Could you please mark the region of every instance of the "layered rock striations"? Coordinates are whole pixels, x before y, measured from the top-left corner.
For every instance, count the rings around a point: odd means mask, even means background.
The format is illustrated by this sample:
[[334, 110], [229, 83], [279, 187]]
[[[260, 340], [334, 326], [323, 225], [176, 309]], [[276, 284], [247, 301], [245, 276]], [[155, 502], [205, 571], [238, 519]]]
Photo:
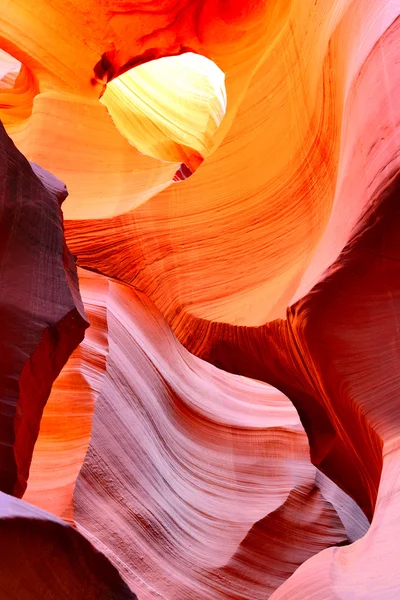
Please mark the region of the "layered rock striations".
[[[106, 303], [109, 351], [105, 378], [95, 408], [90, 445], [74, 493], [75, 519], [78, 529], [108, 556], [141, 599], [162, 598], [172, 600], [240, 598], [265, 599], [308, 557], [328, 546], [348, 542], [353, 528], [357, 539], [365, 532], [365, 521], [355, 504], [343, 494], [338, 503], [310, 463], [308, 445], [297, 415], [289, 401], [274, 388], [225, 373], [189, 354], [178, 342], [159, 313], [146, 297], [121, 284], [110, 282]], [[341, 505], [343, 512], [339, 517], [335, 504]]]
[[[169, 187], [132, 211], [111, 219], [93, 219], [82, 222], [66, 220], [66, 236], [81, 264], [133, 285], [150, 297], [177, 332], [184, 314], [235, 325], [258, 326], [276, 318], [284, 318], [287, 306], [308, 292], [338, 256], [377, 187], [385, 179], [387, 166], [398, 164], [398, 137], [399, 103], [389, 99], [396, 98], [399, 84], [398, 63], [398, 2], [372, 2], [365, 11], [363, 2], [310, 2], [294, 3], [291, 15], [265, 56], [245, 93], [229, 130], [213, 153], [189, 180]], [[226, 71], [228, 113], [230, 100]]]
[[[299, 583], [307, 580], [307, 597], [313, 600], [347, 597], [351, 590], [363, 597], [396, 598], [400, 592], [400, 578], [396, 569], [397, 553], [394, 542], [397, 534], [399, 445], [398, 436], [400, 421], [398, 414], [398, 400], [400, 388], [400, 334], [398, 324], [400, 308], [400, 251], [398, 233], [400, 222], [400, 178], [398, 172], [379, 190], [342, 257], [343, 263], [340, 269], [336, 264], [323, 282], [295, 307], [293, 317], [297, 321], [302, 311], [307, 311], [311, 317], [302, 333], [320, 373], [326, 373], [324, 385], [330, 390], [330, 402], [321, 402], [331, 420], [336, 422], [336, 439], [345, 445], [348, 458], [351, 451], [358, 459], [359, 486], [357, 490], [360, 505], [370, 502], [375, 509], [370, 529], [363, 538], [347, 548], [322, 552], [317, 559], [306, 563], [273, 598], [304, 598], [298, 590]], [[346, 469], [333, 457], [336, 447], [332, 446], [329, 473], [343, 484], [350, 475], [351, 461], [347, 460]], [[322, 342], [332, 348], [329, 367], [327, 358], [315, 358]], [[318, 424], [307, 407], [302, 405], [303, 414], [310, 415], [309, 425], [318, 440]], [[311, 339], [311, 332], [321, 321], [329, 325]], [[315, 310], [320, 293], [325, 295], [325, 305]], [[339, 288], [344, 291], [332, 298], [333, 291]], [[376, 467], [384, 462], [382, 470]], [[345, 303], [346, 309], [339, 310]]]
[[[307, 598], [347, 598], [345, 589], [372, 590], [376, 598], [395, 598], [400, 589], [400, 583], [395, 572], [396, 552], [391, 540], [396, 530], [398, 429], [397, 402], [400, 383], [399, 358], [400, 345], [398, 324], [399, 304], [400, 261], [398, 240], [400, 183], [399, 174], [395, 173], [376, 193], [341, 255], [310, 293], [290, 308], [285, 321], [276, 321], [259, 328], [236, 328], [203, 323], [197, 330], [196, 339], [202, 341], [189, 344], [200, 355], [228, 371], [269, 382], [288, 395], [296, 407], [308, 435], [312, 461], [344, 490], [354, 498], [372, 523], [366, 536], [348, 548], [325, 552], [302, 567], [274, 598], [305, 598], [301, 582], [308, 581]], [[368, 583], [360, 583], [360, 576]]]
[[[114, 0], [92, 0], [83, 4], [77, 0], [51, 3], [41, 0], [34, 11], [22, 0], [9, 1], [0, 18], [1, 48], [19, 60], [32, 74], [37, 89], [31, 104], [31, 117], [24, 115], [10, 128], [10, 133], [24, 154], [67, 182], [70, 195], [64, 207], [66, 216], [73, 219], [108, 217], [131, 210], [172, 184], [178, 165], [143, 156], [120, 135], [99, 99], [107, 82], [134, 67], [155, 59], [195, 52], [213, 61], [226, 75], [227, 113], [213, 143], [216, 148], [228, 131], [247, 87], [266, 51], [268, 40], [277, 36], [289, 13], [290, 0], [281, 0], [277, 5], [261, 0], [245, 6], [237, 2], [221, 2], [216, 4], [211, 0], [152, 2], [121, 2]], [[12, 109], [7, 105], [3, 110], [0, 93], [0, 120]], [[148, 146], [157, 143], [157, 135], [152, 141], [149, 134], [141, 142]], [[165, 123], [171, 118], [167, 102], [163, 102]], [[154, 109], [150, 96], [146, 96], [147, 108]], [[59, 131], [58, 143], [54, 143], [53, 131]], [[176, 82], [171, 81], [171, 95], [175, 90]], [[20, 101], [15, 93], [15, 104]]]
[[[396, 599], [400, 594], [396, 552], [398, 479], [399, 313], [399, 238], [400, 8], [398, 0], [286, 0], [246, 2], [181, 1], [145, 2], [39, 0], [34, 9], [24, 0], [9, 0], [0, 14], [0, 120], [0, 195], [0, 492], [0, 537], [4, 534], [0, 587], [9, 598], [133, 598], [136, 592], [141, 600], [311, 600]], [[65, 244], [61, 208], [66, 192], [64, 180], [71, 194], [63, 205], [68, 245], [78, 260], [82, 304], [74, 261]], [[75, 526], [11, 497], [24, 494], [26, 499]]]
[[66, 520], [73, 523], [73, 490], [89, 444], [95, 401], [103, 383], [108, 345], [106, 310], [106, 300], [108, 289], [108, 280], [78, 268], [80, 289], [87, 317], [90, 321], [90, 328], [86, 331], [84, 340], [73, 353], [55, 381], [41, 419], [40, 432], [33, 454], [27, 490], [24, 496], [25, 500]]

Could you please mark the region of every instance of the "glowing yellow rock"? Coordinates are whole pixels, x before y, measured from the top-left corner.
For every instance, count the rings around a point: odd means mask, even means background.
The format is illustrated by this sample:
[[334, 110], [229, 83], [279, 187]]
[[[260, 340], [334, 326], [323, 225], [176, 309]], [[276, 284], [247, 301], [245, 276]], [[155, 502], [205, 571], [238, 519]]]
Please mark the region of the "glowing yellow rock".
[[100, 100], [106, 107], [120, 133], [142, 153], [162, 160], [185, 163], [193, 173], [213, 148], [213, 138], [225, 114], [226, 108], [225, 75], [212, 61], [203, 56], [192, 53], [186, 53], [178, 56], [166, 57], [137, 66], [114, 79], [107, 86]]

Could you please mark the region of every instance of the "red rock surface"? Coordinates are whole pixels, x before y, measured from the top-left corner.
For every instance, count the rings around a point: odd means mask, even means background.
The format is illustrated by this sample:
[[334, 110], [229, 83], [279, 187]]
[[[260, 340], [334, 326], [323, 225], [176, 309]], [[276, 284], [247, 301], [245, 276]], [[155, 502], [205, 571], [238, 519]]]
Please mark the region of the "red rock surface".
[[[356, 540], [366, 531], [367, 522], [355, 504], [311, 467], [305, 435], [293, 407], [281, 393], [269, 386], [229, 375], [190, 355], [178, 342], [155, 307], [145, 297], [124, 286], [80, 270], [81, 293], [93, 326], [80, 350], [76, 350], [55, 385], [43, 416], [40, 435], [35, 450], [26, 498], [71, 520], [73, 515], [79, 530], [110, 558], [139, 597], [191, 598], [195, 590], [199, 598], [250, 597], [263, 598], [274, 591], [305, 559], [332, 544]], [[91, 434], [91, 442], [75, 491], [75, 512], [71, 512], [71, 492]], [[91, 431], [90, 424], [94, 397], [98, 397]], [[108, 347], [107, 370], [104, 376], [104, 352]], [[72, 402], [68, 390], [76, 390]], [[248, 511], [241, 511], [244, 501]]]
[[[295, 307], [295, 320], [306, 310], [311, 317], [303, 331], [315, 364], [328, 375], [325, 385], [330, 385], [331, 408], [324, 402], [328, 413], [334, 417], [344, 437], [351, 440], [354, 455], [359, 454], [359, 471], [364, 477], [364, 505], [369, 499], [375, 509], [370, 529], [363, 538], [347, 548], [326, 551], [302, 566], [293, 578], [274, 595], [274, 599], [304, 598], [298, 587], [307, 580], [307, 597], [313, 600], [351, 598], [351, 594], [379, 599], [396, 598], [400, 592], [400, 578], [397, 568], [397, 550], [396, 545], [399, 484], [398, 479], [399, 460], [397, 407], [400, 388], [400, 334], [398, 324], [400, 304], [400, 250], [398, 233], [400, 224], [400, 179], [398, 172], [377, 194], [343, 255], [341, 269], [336, 265], [316, 289]], [[321, 344], [330, 344], [334, 349], [329, 373], [326, 360], [316, 354]], [[347, 460], [345, 467], [336, 461], [336, 479], [349, 477], [351, 462]], [[321, 294], [330, 298], [317, 312], [314, 308]], [[326, 324], [312, 340], [310, 333], [321, 321]], [[344, 311], [357, 316], [356, 324], [343, 316]], [[376, 472], [373, 468], [383, 460], [383, 470]], [[344, 290], [333, 298], [332, 289]], [[339, 311], [344, 303], [347, 309]]]
[[[67, 242], [79, 261], [82, 296], [92, 326], [78, 349], [86, 323], [73, 264], [64, 242], [60, 205], [66, 194], [63, 185], [21, 156], [1, 129], [0, 198], [0, 317], [4, 334], [0, 343], [0, 489], [21, 496], [34, 452], [26, 498], [72, 523], [109, 558], [141, 600], [365, 600], [397, 600], [400, 596], [396, 549], [398, 514], [399, 281], [400, 11], [399, 0], [316, 0], [194, 1], [38, 0], [33, 8], [26, 0], [8, 0], [0, 13], [0, 117], [20, 152], [66, 182], [70, 195], [64, 206]], [[192, 52], [202, 55], [203, 72], [189, 63]], [[54, 549], [68, 564], [75, 550]], [[42, 414], [51, 385], [68, 357]], [[39, 536], [32, 541], [31, 555], [41, 548]], [[24, 537], [20, 529], [12, 534], [16, 545]], [[46, 579], [43, 571], [34, 566], [35, 578]], [[57, 521], [57, 532], [74, 531]]]
[[382, 470], [382, 449], [386, 439], [384, 422], [390, 409], [383, 401], [377, 402], [375, 392], [389, 378], [389, 401], [397, 384], [398, 371], [396, 367], [398, 334], [395, 317], [397, 311], [399, 274], [397, 229], [399, 225], [399, 180], [395, 175], [372, 199], [370, 206], [341, 255], [310, 293], [288, 310], [287, 321], [276, 321], [260, 328], [235, 328], [204, 323], [190, 343], [195, 352], [226, 370], [269, 382], [287, 394], [296, 406], [309, 437], [313, 462], [356, 499], [368, 517], [372, 517]]
[[[74, 492], [75, 518], [78, 529], [108, 556], [141, 599], [162, 598], [172, 600], [240, 598], [265, 599], [306, 559], [326, 547], [360, 537], [365, 531], [365, 522], [352, 501], [339, 491], [323, 482], [310, 463], [307, 442], [296, 413], [286, 398], [274, 388], [225, 373], [189, 354], [178, 342], [159, 313], [146, 297], [125, 286], [110, 281], [106, 304], [109, 350], [106, 373], [94, 414], [91, 442]], [[336, 505], [341, 505], [342, 514], [337, 513]]]
[[397, 320], [400, 301], [399, 208], [400, 176], [396, 173], [376, 193], [343, 252], [321, 281], [308, 295], [288, 309], [287, 320], [273, 322], [261, 328], [233, 328], [206, 324], [196, 330], [196, 352], [226, 370], [272, 383], [288, 395], [297, 408], [309, 438], [312, 461], [353, 497], [372, 521], [370, 529], [363, 538], [347, 548], [326, 551], [304, 564], [288, 582], [271, 597], [279, 599], [310, 598], [314, 600], [348, 598], [355, 592], [359, 597], [396, 598], [400, 590], [400, 582], [394, 569], [397, 553], [392, 543], [396, 529], [398, 428], [396, 410], [400, 381], [399, 360], [400, 344]]
[[[386, 167], [397, 164], [399, 104], [388, 98], [397, 98], [399, 85], [398, 3], [376, 0], [363, 12], [363, 2], [340, 3], [340, 8], [329, 2], [295, 3], [292, 18], [257, 71], [239, 107], [231, 128], [218, 147], [193, 176], [181, 184], [173, 185], [130, 212], [105, 220], [66, 221], [66, 236], [73, 252], [78, 255], [80, 264], [133, 285], [150, 297], [177, 332], [184, 314], [212, 321], [240, 325], [258, 326], [276, 318], [284, 318], [287, 306], [308, 292], [337, 257], [377, 186], [384, 180]], [[323, 62], [303, 65], [293, 49], [293, 64], [288, 65], [287, 47], [305, 47], [301, 57]], [[299, 91], [306, 85], [312, 86], [303, 90], [304, 104], [314, 101], [314, 107], [300, 106]], [[322, 32], [319, 28], [322, 22], [335, 30]], [[322, 47], [317, 46], [313, 37], [318, 31]], [[384, 82], [375, 73], [384, 74]]]
[[53, 516], [27, 503], [0, 492], [0, 556], [1, 560], [0, 585], [1, 597], [7, 600], [36, 600], [40, 598], [51, 598], [76, 600], [138, 600], [121, 579], [117, 571], [102, 554], [95, 550], [85, 538], [69, 525]]
[[0, 321], [2, 334], [0, 340], [0, 384], [1, 406], [0, 437], [0, 490], [20, 496], [25, 492], [33, 449], [39, 430], [41, 416], [53, 382], [73, 350], [83, 338], [87, 322], [79, 294], [75, 263], [64, 242], [61, 204], [66, 196], [65, 186], [35, 165], [31, 166], [15, 147], [0, 123]]
[[43, 412], [40, 428], [40, 434], [34, 449], [27, 490], [24, 496], [25, 500], [68, 521], [73, 523], [73, 503], [72, 499], [75, 482], [84, 459], [90, 439], [94, 404], [101, 387], [105, 370], [105, 360], [108, 349], [106, 310], [105, 306], [108, 283], [106, 279], [86, 271], [78, 269], [81, 292], [86, 314], [91, 324], [85, 335], [85, 339], [73, 353], [53, 385], [51, 393]]

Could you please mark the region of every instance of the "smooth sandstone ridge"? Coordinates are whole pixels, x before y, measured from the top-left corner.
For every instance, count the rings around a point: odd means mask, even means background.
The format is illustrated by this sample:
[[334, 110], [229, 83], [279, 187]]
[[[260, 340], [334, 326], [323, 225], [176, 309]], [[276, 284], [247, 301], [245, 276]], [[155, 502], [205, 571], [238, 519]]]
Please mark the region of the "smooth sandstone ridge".
[[[316, 483], [317, 473], [310, 463], [307, 441], [296, 413], [288, 400], [274, 388], [225, 373], [191, 355], [179, 344], [158, 312], [144, 296], [122, 285], [110, 282], [106, 305], [109, 349], [105, 379], [95, 408], [90, 445], [74, 493], [75, 521], [79, 530], [108, 556], [140, 598], [220, 599], [234, 597], [263, 599], [280, 585], [306, 558], [331, 545], [348, 542], [348, 534], [334, 507]], [[360, 537], [364, 524], [362, 517], [344, 494], [349, 527], [353, 524]]]
[[[391, 99], [397, 98], [399, 86], [398, 1], [372, 1], [366, 11], [364, 2], [313, 2], [293, 3], [290, 16], [273, 42], [246, 90], [230, 128], [219, 145], [192, 177], [182, 183], [170, 186], [133, 210], [115, 218], [65, 222], [67, 239], [82, 266], [89, 267], [133, 285], [148, 295], [176, 330], [183, 314], [234, 325], [258, 326], [276, 318], [284, 318], [287, 306], [308, 292], [337, 257], [377, 186], [386, 178], [385, 169], [398, 165], [398, 137], [399, 103]], [[229, 94], [229, 72], [225, 71], [228, 108], [223, 127], [233, 101]]]
[[31, 165], [16, 148], [0, 123], [0, 316], [1, 326], [0, 349], [0, 402], [1, 410], [0, 433], [0, 490], [21, 497], [26, 488], [33, 448], [38, 435], [42, 413], [53, 383], [71, 353], [83, 339], [85, 330], [88, 325], [79, 292], [75, 263], [65, 244], [61, 204], [66, 196], [66, 187], [56, 179], [35, 165]]
[[40, 432], [33, 454], [27, 490], [24, 496], [25, 500], [66, 520], [73, 523], [73, 493], [76, 479], [80, 470], [89, 444], [95, 400], [100, 390], [104, 376], [108, 343], [105, 301], [109, 283], [106, 280], [90, 272], [78, 269], [80, 288], [86, 314], [91, 324], [85, 335], [85, 339], [72, 354], [54, 383], [41, 420]]
[[400, 0], [67, 0], [6, 0], [0, 14], [0, 358], [0, 596], [12, 600], [57, 599], [229, 600], [398, 600], [400, 594], [397, 544], [399, 483], [400, 307]]
[[[41, 432], [36, 445], [26, 499], [72, 519], [69, 504], [74, 481], [82, 465], [75, 489], [73, 518], [79, 530], [114, 563], [139, 598], [222, 598], [236, 595], [261, 599], [272, 592], [306, 559], [329, 545], [353, 541], [364, 534], [369, 525], [356, 504], [310, 465], [307, 439], [293, 406], [282, 393], [272, 387], [225, 373], [191, 355], [181, 346], [156, 308], [144, 295], [101, 276], [80, 270], [80, 285], [86, 311], [93, 320], [81, 352], [75, 352], [55, 385], [43, 415]], [[70, 414], [68, 432], [63, 424], [72, 406], [63, 386], [78, 376], [86, 380], [75, 399], [86, 411], [75, 409], [75, 417]], [[92, 418], [93, 397], [96, 401], [92, 429], [83, 427]], [[91, 441], [85, 460], [83, 450]], [[71, 444], [75, 440], [76, 452]]]
[[0, 590], [3, 598], [9, 600], [37, 600], [41, 598], [51, 598], [75, 600], [137, 600], [136, 596], [128, 588], [110, 562], [73, 528], [54, 516], [27, 503], [0, 492], [0, 555], [1, 559], [0, 582]]

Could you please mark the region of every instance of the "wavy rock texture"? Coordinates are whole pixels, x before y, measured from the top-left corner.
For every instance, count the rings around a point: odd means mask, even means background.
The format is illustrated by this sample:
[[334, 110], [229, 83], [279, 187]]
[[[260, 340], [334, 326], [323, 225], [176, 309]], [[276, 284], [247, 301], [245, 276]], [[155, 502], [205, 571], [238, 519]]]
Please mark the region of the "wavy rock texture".
[[[290, 5], [289, 0], [281, 0], [277, 5], [262, 0], [243, 7], [241, 3], [204, 0], [184, 1], [167, 0], [161, 4], [101, 0], [58, 2], [39, 1], [34, 10], [23, 0], [8, 2], [0, 17], [0, 36], [2, 48], [24, 64], [33, 75], [38, 88], [33, 101], [31, 118], [8, 128], [19, 148], [31, 160], [36, 161], [66, 182], [70, 195], [63, 209], [68, 218], [90, 218], [107, 217], [125, 212], [139, 205], [171, 184], [178, 166], [143, 156], [123, 139], [98, 101], [107, 80], [135, 66], [156, 58], [191, 52], [200, 54], [212, 60], [226, 75], [226, 90], [229, 101], [227, 114], [216, 137], [216, 147], [228, 130], [244, 93], [268, 46], [267, 40], [274, 38], [287, 17]], [[56, 144], [53, 135], [55, 131], [59, 132]], [[4, 119], [3, 111], [0, 103], [0, 119]], [[171, 115], [165, 114], [166, 123]]]
[[81, 534], [61, 520], [25, 502], [18, 500], [0, 492], [0, 554], [1, 558], [0, 587], [2, 598], [9, 600], [36, 600], [40, 598], [51, 598], [75, 600], [138, 600], [122, 580], [117, 571], [102, 554], [95, 550]]
[[[387, 386], [388, 402], [395, 397], [398, 384], [398, 328], [397, 323], [399, 268], [397, 229], [399, 225], [399, 176], [394, 176], [376, 195], [345, 249], [323, 279], [308, 295], [288, 309], [287, 321], [276, 321], [259, 328], [236, 328], [215, 324], [200, 323], [194, 336], [186, 342], [197, 354], [226, 370], [269, 382], [288, 395], [296, 406], [309, 437], [312, 461], [353, 497], [371, 520], [374, 509], [382, 468], [382, 454], [386, 443], [392, 442], [395, 419], [394, 405], [385, 404], [383, 389]], [[384, 425], [389, 413], [391, 421], [387, 434]], [[379, 403], [376, 399], [376, 389], [381, 389]]]
[[[398, 0], [189, 1], [38, 0], [33, 7], [24, 0], [8, 0], [0, 15], [0, 44], [9, 55], [0, 54], [0, 117], [20, 150], [65, 181], [71, 194], [64, 206], [68, 243], [81, 264], [94, 274], [82, 273], [83, 295], [94, 326], [55, 384], [34, 454], [28, 498], [70, 520], [113, 562], [142, 600], [304, 599], [318, 600], [397, 599], [400, 589], [394, 540], [397, 534], [399, 350], [399, 238], [400, 8]], [[18, 495], [23, 492], [41, 414], [52, 381], [82, 336], [85, 323], [74, 278], [67, 279], [70, 258], [64, 247], [58, 200], [65, 196], [58, 183], [34, 166], [45, 187], [0, 131], [12, 160], [0, 166], [6, 221], [0, 243], [0, 309], [5, 333], [0, 351], [3, 410], [0, 465], [6, 465], [1, 488]], [[198, 133], [208, 156], [200, 167], [195, 145], [176, 145], [172, 132], [191, 120], [200, 78], [181, 89], [181, 121], [167, 81], [163, 99], [140, 93], [143, 108], [132, 130], [132, 98], [119, 94], [108, 107], [125, 140], [102, 105], [140, 66], [146, 86], [151, 81], [152, 59], [192, 53], [209, 58], [225, 75], [227, 109]], [[215, 87], [203, 115], [214, 115]], [[296, 407], [310, 444], [312, 467], [304, 433], [289, 398]], [[18, 203], [34, 190], [33, 199], [22, 212]], [[65, 320], [72, 312], [77, 323], [66, 332]], [[147, 122], [153, 110], [158, 110], [156, 122]], [[44, 263], [30, 270], [34, 256]], [[25, 265], [16, 279], [15, 263]], [[30, 193], [18, 190], [28, 180]], [[38, 235], [43, 248], [32, 249]], [[51, 240], [53, 254], [44, 252]]]
[[[290, 18], [270, 47], [242, 100], [232, 126], [220, 145], [191, 178], [182, 185], [170, 187], [135, 210], [114, 219], [67, 222], [67, 239], [82, 264], [133, 285], [151, 297], [176, 331], [183, 314], [239, 325], [259, 325], [285, 315], [288, 304], [311, 289], [326, 267], [336, 259], [381, 177], [380, 171], [396, 157], [397, 104], [389, 101], [398, 87], [396, 19], [399, 13], [398, 2], [375, 1], [365, 9], [364, 2], [295, 2]], [[229, 72], [226, 73], [229, 114]], [[376, 76], [377, 71], [384, 76], [383, 84]], [[369, 163], [365, 158], [373, 144]], [[328, 237], [320, 241], [325, 229]], [[320, 242], [324, 247], [315, 253]]]
[[210, 324], [198, 327], [192, 348], [203, 357], [229, 371], [270, 382], [286, 393], [296, 406], [309, 437], [313, 461], [356, 500], [373, 523], [365, 536], [347, 548], [327, 550], [307, 562], [273, 595], [273, 599], [294, 599], [331, 600], [372, 597], [382, 599], [396, 598], [400, 592], [400, 580], [396, 572], [397, 551], [392, 542], [397, 530], [398, 492], [398, 397], [400, 389], [400, 372], [398, 367], [400, 351], [398, 316], [400, 309], [400, 260], [398, 234], [400, 223], [400, 176], [397, 172], [377, 191], [347, 246], [321, 282], [305, 297], [288, 309], [287, 321], [276, 321], [261, 328], [235, 328]]
[[25, 491], [33, 449], [38, 434], [43, 408], [50, 393], [51, 385], [72, 352], [83, 338], [87, 322], [79, 294], [75, 263], [65, 244], [60, 206], [66, 195], [65, 186], [35, 165], [31, 166], [16, 148], [0, 123], [0, 320], [2, 333], [0, 341], [0, 390], [1, 406], [0, 439], [0, 490], [19, 496]]
[[[320, 243], [292, 301], [297, 300], [311, 289], [325, 271], [334, 261], [347, 241], [359, 218], [371, 201], [375, 191], [386, 181], [389, 173], [399, 168], [399, 140], [398, 125], [400, 117], [399, 103], [394, 100], [399, 92], [400, 78], [398, 66], [400, 58], [400, 46], [398, 38], [400, 8], [395, 2], [382, 3], [374, 2], [369, 5], [368, 13], [362, 19], [371, 26], [362, 36], [362, 29], [351, 43], [358, 44], [359, 52], [354, 58], [359, 71], [356, 78], [347, 84], [341, 138], [341, 153], [333, 207], [329, 222]], [[349, 12], [349, 20], [341, 25], [342, 39], [353, 40], [352, 31], [360, 16], [360, 5], [356, 3]]]
[[[400, 307], [400, 254], [398, 234], [400, 223], [399, 199], [400, 195], [400, 177], [398, 173], [384, 188], [369, 209], [356, 235], [346, 249], [341, 268], [336, 267], [308, 298], [295, 307], [297, 320], [302, 309], [308, 311], [311, 317], [303, 330], [310, 342], [310, 334], [317, 324], [326, 323], [321, 333], [308, 345], [316, 363], [320, 362], [320, 369], [329, 375], [332, 409], [328, 410], [337, 420], [344, 436], [350, 438], [349, 413], [357, 416], [359, 432], [352, 440], [353, 447], [363, 462], [361, 474], [369, 473], [370, 493], [376, 506], [370, 529], [364, 537], [348, 547], [326, 550], [304, 564], [286, 584], [272, 596], [275, 600], [308, 598], [312, 600], [334, 600], [352, 598], [394, 599], [400, 595], [400, 577], [396, 566], [398, 561], [395, 541], [398, 529], [399, 463], [400, 459], [398, 401], [400, 389], [400, 336], [398, 322]], [[330, 373], [321, 359], [315, 359], [320, 343], [329, 343], [334, 349], [333, 366]], [[344, 291], [316, 311], [312, 309], [321, 294], [333, 296], [332, 290], [339, 287]], [[383, 467], [382, 473], [375, 473], [372, 465], [382, 459], [370, 440], [377, 437], [382, 445]], [[344, 303], [351, 314], [357, 314], [358, 327], [351, 325], [340, 310]], [[380, 480], [376, 503], [375, 491], [380, 475]]]
[[27, 490], [24, 496], [25, 500], [68, 521], [73, 522], [73, 490], [89, 444], [95, 399], [100, 391], [105, 371], [105, 360], [108, 347], [105, 303], [108, 284], [106, 280], [87, 271], [78, 270], [82, 297], [86, 313], [91, 324], [82, 343], [73, 353], [54, 384], [40, 423], [40, 433], [34, 449]]
[[354, 503], [332, 484], [324, 483], [310, 463], [306, 438], [293, 407], [281, 393], [271, 387], [225, 373], [191, 355], [179, 344], [158, 312], [146, 297], [122, 285], [110, 282], [106, 304], [107, 312], [109, 351], [106, 374], [95, 409], [90, 447], [75, 489], [75, 519], [78, 529], [111, 559], [140, 598], [221, 599], [225, 598], [266, 599], [305, 559], [326, 547], [360, 537], [365, 531], [366, 520]]
[[[157, 198], [135, 212], [115, 220], [105, 238], [106, 222], [85, 223], [90, 230], [76, 224], [69, 224], [72, 243], [84, 264], [137, 286], [151, 296], [170, 322], [178, 336], [188, 348], [225, 370], [266, 381], [282, 390], [296, 405], [310, 440], [312, 461], [358, 501], [373, 525], [366, 537], [345, 549], [327, 551], [308, 563], [276, 594], [276, 598], [348, 598], [350, 593], [362, 595], [372, 589], [376, 598], [393, 598], [399, 592], [396, 577], [388, 575], [395, 561], [390, 543], [390, 530], [394, 528], [396, 488], [393, 459], [383, 461], [388, 446], [395, 446], [395, 434], [383, 435], [386, 414], [392, 414], [388, 427], [394, 428], [395, 406], [377, 400], [377, 394], [395, 402], [398, 379], [397, 286], [396, 240], [398, 191], [394, 182], [385, 193], [390, 174], [399, 168], [398, 140], [399, 103], [392, 101], [399, 89], [399, 4], [375, 2], [367, 8], [356, 36], [348, 35], [360, 20], [361, 3], [353, 3], [340, 22], [330, 43], [336, 74], [342, 60], [342, 125], [337, 129], [340, 146], [333, 211], [321, 242], [296, 291], [291, 290], [294, 299], [303, 296], [322, 276], [322, 282], [288, 311], [287, 319], [259, 328], [235, 328], [199, 320], [195, 302], [182, 300], [186, 291], [199, 299], [198, 288], [208, 291], [207, 278], [217, 283], [216, 273], [200, 266], [215, 264], [203, 253], [194, 245], [180, 248], [179, 257], [185, 261], [186, 271], [182, 274], [173, 252], [178, 234], [170, 237], [162, 219], [156, 220], [168, 203]], [[147, 227], [148, 237], [140, 250], [129, 245], [129, 236], [141, 234], [143, 222]], [[272, 237], [264, 231], [263, 240], [277, 239], [299, 253], [299, 245], [278, 234]], [[266, 287], [262, 294], [264, 315], [271, 319], [271, 298]], [[266, 274], [252, 261], [249, 277]], [[209, 319], [231, 321], [225, 316], [203, 312]], [[368, 585], [357, 584], [364, 570], [368, 571]], [[327, 274], [323, 271], [335, 260], [351, 236], [351, 240]], [[194, 272], [197, 278], [193, 288], [184, 284]], [[190, 250], [197, 257], [196, 268], [190, 269]], [[252, 325], [252, 317], [246, 301], [246, 323]], [[241, 285], [240, 264], [235, 261], [235, 273]], [[289, 222], [275, 213], [274, 224]], [[253, 222], [252, 233], [262, 231], [261, 224]], [[310, 200], [312, 186], [305, 187], [305, 199]], [[195, 235], [194, 213], [191, 227], [186, 235]], [[215, 235], [215, 244], [221, 243], [226, 237]], [[257, 325], [263, 312], [254, 310]], [[214, 257], [226, 256], [215, 248]], [[236, 250], [241, 241], [238, 233], [235, 239]], [[222, 150], [230, 134], [210, 161]], [[225, 258], [225, 282], [229, 267]], [[376, 77], [377, 72], [383, 73], [383, 81]], [[381, 550], [386, 559], [378, 559]]]
[[[387, 331], [389, 347], [396, 343], [397, 322], [394, 311], [388, 315], [387, 330], [381, 316], [395, 302], [397, 266], [395, 261], [387, 266], [384, 260], [387, 252], [378, 248], [380, 243], [397, 248], [397, 238], [391, 228], [398, 218], [396, 181], [390, 182], [390, 171], [397, 172], [399, 161], [393, 125], [400, 117], [400, 106], [389, 104], [382, 114], [387, 120], [388, 147], [381, 141], [381, 150], [377, 150], [375, 163], [379, 168], [369, 186], [371, 197], [364, 199], [365, 214], [352, 234], [352, 239], [319, 284], [306, 296], [288, 310], [287, 321], [275, 322], [261, 328], [231, 328], [214, 324], [198, 323], [195, 336], [196, 321], [186, 327], [190, 333], [185, 342], [190, 349], [226, 369], [272, 383], [287, 394], [296, 405], [309, 436], [313, 461], [355, 498], [368, 516], [372, 518], [382, 467], [382, 445], [385, 440], [376, 424], [365, 417], [342, 370], [349, 364], [362, 373], [374, 373], [372, 365], [366, 369], [361, 362], [373, 348], [366, 343], [374, 336], [382, 342]], [[400, 73], [394, 68], [400, 57], [398, 19], [384, 36], [369, 58], [370, 64], [382, 57], [382, 48], [386, 48], [387, 65], [392, 65], [394, 78], [390, 80], [391, 89], [399, 89]], [[383, 350], [374, 350], [377, 374], [383, 359]], [[388, 167], [382, 168], [383, 148], [387, 149]], [[376, 384], [367, 378], [366, 382], [374, 391]], [[347, 464], [346, 470], [341, 467], [344, 456]], [[375, 264], [372, 259], [377, 253], [380, 257]], [[378, 141], [370, 147], [372, 153]], [[326, 346], [330, 352], [322, 352]]]
[[[306, 439], [292, 404], [275, 388], [229, 375], [194, 357], [179, 344], [157, 310], [143, 295], [97, 275], [79, 270], [82, 295], [92, 326], [83, 345], [74, 353], [55, 384], [43, 416], [39, 438], [34, 453], [28, 489], [25, 498], [71, 520], [74, 516], [78, 528], [114, 562], [139, 597], [192, 598], [194, 593], [200, 598], [266, 598], [308, 557], [330, 545], [359, 539], [369, 526], [355, 503], [310, 465]], [[90, 445], [75, 492], [75, 515], [71, 509], [71, 494], [89, 439], [94, 397], [98, 396]], [[104, 377], [104, 357], [109, 344], [107, 372]], [[243, 502], [248, 509], [243, 515]]]

